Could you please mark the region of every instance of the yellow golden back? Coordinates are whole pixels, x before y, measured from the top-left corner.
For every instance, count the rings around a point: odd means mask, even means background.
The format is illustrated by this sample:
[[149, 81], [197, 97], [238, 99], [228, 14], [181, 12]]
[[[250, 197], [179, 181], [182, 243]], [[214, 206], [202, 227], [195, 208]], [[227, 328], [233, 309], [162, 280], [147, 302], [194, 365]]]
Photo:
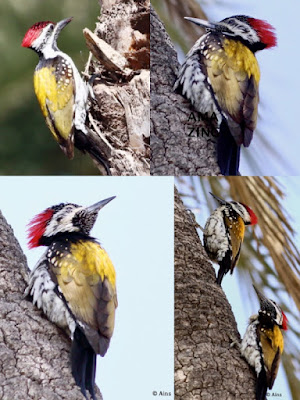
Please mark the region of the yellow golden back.
[[[250, 79], [254, 77], [255, 91], [253, 99], [255, 104], [256, 114], [257, 114], [258, 94], [258, 86], [260, 78], [260, 72], [258, 63], [253, 53], [244, 45], [241, 42], [230, 39], [225, 39], [223, 43], [224, 50], [217, 48], [211, 52], [209, 60], [206, 60], [208, 76], [221, 108], [231, 116], [234, 120], [238, 120], [238, 123], [241, 118], [242, 108], [249, 84]], [[257, 115], [254, 115], [256, 121]]]
[[56, 79], [55, 70], [55, 66], [50, 67], [43, 67], [35, 71], [34, 78], [34, 89], [47, 124], [52, 134], [63, 150], [70, 159], [73, 155], [73, 126], [74, 104], [74, 93], [73, 78], [69, 78], [64, 80]]
[[111, 338], [114, 328], [115, 310], [117, 306], [116, 281], [115, 271], [112, 263], [107, 253], [96, 242], [79, 240], [79, 241], [70, 245], [70, 253], [66, 256], [59, 259], [50, 266], [57, 278], [58, 283], [63, 294], [76, 318], [86, 323], [107, 337]]
[[232, 255], [232, 260], [231, 271], [232, 271], [238, 260], [241, 247], [244, 238], [245, 230], [245, 225], [241, 217], [237, 215], [237, 218], [231, 220], [227, 217], [225, 217], [225, 223], [229, 231], [229, 234], [231, 239]]
[[280, 328], [275, 324], [273, 329], [266, 329], [263, 331], [261, 331], [261, 339], [264, 361], [264, 363], [267, 369], [268, 386], [271, 389], [277, 374], [279, 366], [279, 362], [278, 362], [283, 351], [284, 345], [284, 341], [282, 333]]

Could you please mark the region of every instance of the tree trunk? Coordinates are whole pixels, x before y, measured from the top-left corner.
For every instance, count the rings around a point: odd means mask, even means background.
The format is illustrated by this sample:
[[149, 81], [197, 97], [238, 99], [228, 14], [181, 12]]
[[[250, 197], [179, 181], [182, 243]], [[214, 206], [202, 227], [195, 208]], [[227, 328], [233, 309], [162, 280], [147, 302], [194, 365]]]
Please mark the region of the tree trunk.
[[223, 291], [215, 282], [215, 273], [197, 234], [194, 217], [187, 212], [176, 190], [175, 193], [175, 398], [185, 400], [231, 400], [235, 399], [248, 400], [255, 399], [255, 375], [241, 355], [236, 347], [230, 347], [232, 340], [241, 340], [232, 311]]
[[193, 110], [189, 102], [179, 94], [173, 92], [173, 87], [179, 67], [176, 51], [171, 41], [155, 11], [151, 8], [150, 18], [151, 44], [151, 150], [152, 154], [151, 165], [151, 175], [214, 175], [219, 174], [219, 168], [216, 159], [216, 140], [218, 135], [215, 120], [208, 119]]
[[[0, 212], [0, 343], [0, 399], [5, 400], [59, 400], [63, 399], [74, 400], [84, 399], [71, 374], [70, 361], [70, 346], [71, 342], [66, 333], [49, 321], [45, 317], [31, 302], [23, 298], [29, 271], [25, 257], [10, 227]], [[100, 392], [97, 388], [98, 400], [103, 399]]]
[[89, 61], [86, 67], [86, 74], [90, 79], [95, 99], [91, 101], [88, 117], [89, 128], [97, 145], [104, 157], [109, 162], [112, 175], [150, 175], [150, 169], [150, 76], [150, 43], [149, 0], [134, 1], [100, 0], [101, 14], [94, 33], [87, 29], [84, 30], [87, 46], [98, 61]]

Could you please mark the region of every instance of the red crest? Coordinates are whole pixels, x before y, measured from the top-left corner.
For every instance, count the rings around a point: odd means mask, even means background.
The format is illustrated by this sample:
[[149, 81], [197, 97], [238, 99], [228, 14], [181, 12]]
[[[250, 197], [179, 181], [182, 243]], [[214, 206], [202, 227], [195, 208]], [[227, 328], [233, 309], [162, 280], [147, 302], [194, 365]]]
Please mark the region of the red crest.
[[44, 233], [48, 223], [51, 219], [55, 210], [49, 208], [37, 215], [29, 222], [27, 231], [28, 233], [28, 247], [31, 249], [40, 245], [39, 242]]
[[241, 203], [246, 209], [250, 216], [251, 223], [249, 224], [253, 225], [257, 224], [258, 220], [257, 216], [256, 215], [251, 208], [246, 205], [242, 203]]
[[270, 48], [276, 46], [277, 44], [277, 40], [275, 32], [275, 28], [267, 22], [263, 20], [252, 18], [248, 18], [248, 21], [250, 25], [254, 28], [258, 35], [262, 43], [266, 45], [266, 48]]
[[287, 330], [288, 328], [288, 324], [287, 326], [288, 321], [286, 316], [282, 310], [283, 321], [282, 324], [282, 328], [283, 330]]
[[24, 37], [22, 43], [22, 47], [31, 47], [32, 43], [38, 38], [41, 32], [44, 28], [46, 26], [49, 24], [54, 23], [50, 21], [43, 21], [41, 22], [36, 23], [30, 28], [29, 28]]

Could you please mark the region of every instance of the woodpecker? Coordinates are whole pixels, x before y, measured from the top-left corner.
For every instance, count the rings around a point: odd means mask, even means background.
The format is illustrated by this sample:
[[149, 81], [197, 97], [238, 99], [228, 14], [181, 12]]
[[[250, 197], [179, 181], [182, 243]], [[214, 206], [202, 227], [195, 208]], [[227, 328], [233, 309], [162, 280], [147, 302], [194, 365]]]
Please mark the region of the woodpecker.
[[85, 397], [88, 389], [92, 399], [96, 400], [94, 388], [95, 381], [96, 359], [97, 354], [104, 356], [107, 351], [114, 329], [115, 311], [117, 307], [116, 276], [114, 267], [108, 255], [95, 238], [90, 236], [90, 232], [97, 218], [98, 211], [116, 197], [110, 197], [91, 206], [85, 207], [70, 203], [62, 203], [48, 208], [33, 218], [28, 227], [29, 248], [34, 248], [40, 246], [47, 246], [46, 251], [30, 274], [29, 281], [25, 294], [31, 297], [34, 304], [43, 311], [50, 320], [68, 332], [72, 338], [71, 355], [71, 369], [76, 383]]
[[110, 171], [107, 162], [100, 153], [98, 146], [92, 138], [85, 124], [88, 94], [88, 90], [87, 86], [81, 77], [71, 57], [59, 50], [57, 46], [57, 40], [59, 35], [62, 30], [73, 18], [68, 18], [56, 23], [49, 21], [44, 21], [36, 23], [26, 32], [22, 42], [22, 46], [33, 50], [39, 55], [39, 61], [34, 73], [34, 88], [42, 113], [53, 136], [66, 156], [71, 160], [74, 155], [74, 145], [83, 152], [87, 152], [99, 163], [103, 165], [108, 175], [110, 175]]
[[276, 46], [276, 39], [274, 28], [265, 21], [242, 15], [238, 15], [223, 19], [219, 22], [214, 23], [194, 18], [184, 17], [189, 21], [206, 28], [207, 33], [200, 37], [187, 55], [174, 86], [175, 90], [181, 92], [192, 104], [195, 109], [202, 114], [213, 115], [217, 116], [219, 127], [219, 135], [217, 147], [218, 164], [223, 175], [239, 175], [240, 146], [243, 144], [246, 148], [250, 145], [257, 122], [257, 113], [259, 98], [259, 88], [260, 72], [258, 63], [255, 56], [256, 51], [262, 50]]
[[257, 223], [257, 217], [250, 207], [244, 204], [235, 201], [227, 202], [213, 194], [209, 193], [218, 201], [220, 205], [210, 216], [205, 224], [203, 236], [204, 243], [204, 247], [209, 257], [213, 262], [217, 262], [220, 267], [216, 281], [220, 286], [224, 275], [229, 271], [232, 275], [235, 265], [237, 264], [240, 254], [241, 247], [244, 237], [245, 229], [245, 225], [253, 225]]
[[274, 382], [276, 378], [284, 345], [282, 330], [288, 330], [287, 322], [287, 318], [279, 306], [272, 300], [268, 299], [253, 285], [260, 302], [260, 309], [257, 314], [250, 317], [247, 329], [240, 345], [241, 354], [254, 369], [257, 376], [256, 393], [256, 400], [266, 400], [267, 388], [272, 389]]

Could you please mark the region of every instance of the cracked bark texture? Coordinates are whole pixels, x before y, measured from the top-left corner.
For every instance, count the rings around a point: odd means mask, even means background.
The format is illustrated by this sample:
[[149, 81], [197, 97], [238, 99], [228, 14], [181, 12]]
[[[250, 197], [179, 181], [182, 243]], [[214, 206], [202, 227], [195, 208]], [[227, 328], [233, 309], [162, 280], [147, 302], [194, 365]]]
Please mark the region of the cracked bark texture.
[[[25, 257], [10, 227], [0, 212], [0, 341], [0, 399], [5, 400], [77, 400], [84, 399], [71, 374], [70, 363], [70, 340], [64, 332], [46, 319], [40, 311], [30, 302], [23, 298], [24, 292], [29, 271]], [[99, 389], [97, 389], [97, 399], [102, 400]]]
[[[134, 1], [100, 0], [101, 14], [94, 33], [101, 40], [97, 43], [89, 41], [89, 31], [85, 29], [84, 34], [89, 48], [97, 59], [88, 63], [86, 70], [88, 76], [93, 76], [92, 84], [95, 101], [91, 100], [88, 118], [89, 127], [92, 131], [99, 148], [111, 166], [111, 175], [150, 175], [150, 53], [150, 39], [149, 0]], [[123, 62], [122, 66], [113, 63], [116, 57]], [[96, 47], [101, 45], [101, 51]]]
[[[218, 134], [214, 122], [205, 118], [193, 110], [189, 102], [179, 94], [173, 92], [173, 87], [179, 67], [176, 51], [163, 25], [155, 11], [151, 8], [150, 16], [151, 50], [151, 118], [150, 124], [151, 130], [151, 175], [216, 175], [220, 173], [216, 158], [216, 138]], [[211, 132], [208, 136], [201, 129]]]
[[186, 210], [176, 190], [175, 191], [175, 333], [175, 400], [232, 400], [236, 399], [245, 400], [255, 400], [255, 375], [241, 355], [236, 347], [230, 347], [232, 340], [241, 341], [231, 307], [227, 300], [223, 291], [215, 282], [215, 272], [203, 248], [195, 228], [194, 216]]

